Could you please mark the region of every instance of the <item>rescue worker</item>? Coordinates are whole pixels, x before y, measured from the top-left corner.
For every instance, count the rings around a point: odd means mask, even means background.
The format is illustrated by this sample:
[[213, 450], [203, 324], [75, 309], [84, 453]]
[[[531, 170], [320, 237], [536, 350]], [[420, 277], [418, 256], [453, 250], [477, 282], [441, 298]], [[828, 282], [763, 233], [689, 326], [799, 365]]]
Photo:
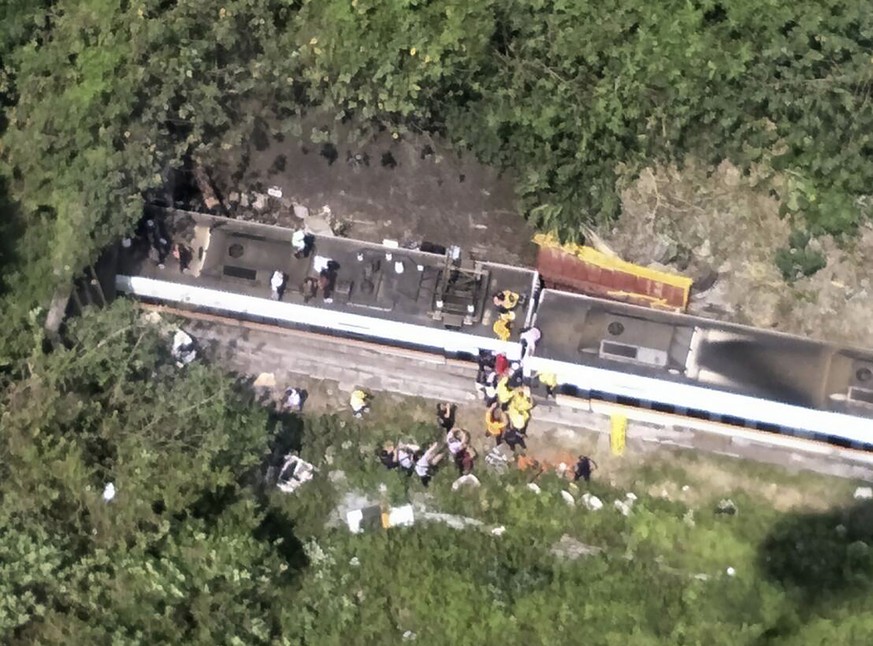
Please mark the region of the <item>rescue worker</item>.
[[505, 410], [508, 408], [514, 393], [509, 384], [509, 377], [505, 376], [498, 380], [496, 390], [497, 401], [501, 408]]
[[531, 397], [529, 388], [525, 387], [514, 391], [509, 405], [511, 410], [514, 410], [523, 415], [530, 413], [534, 405]]
[[494, 305], [501, 314], [509, 312], [516, 308], [521, 297], [516, 293], [509, 290], [502, 290], [493, 296], [492, 301]]
[[537, 378], [539, 382], [546, 390], [546, 398], [554, 398], [555, 396], [557, 385], [557, 377], [555, 373], [549, 372], [537, 372]]
[[507, 413], [509, 424], [507, 428], [504, 432], [504, 437], [510, 429], [518, 432], [519, 433], [524, 433], [530, 418], [530, 413], [516, 409], [510, 408]]
[[496, 402], [486, 411], [485, 419], [486, 431], [486, 436], [495, 439], [498, 445], [508, 422], [506, 415]]
[[524, 437], [518, 430], [513, 428], [510, 426], [505, 431], [501, 439], [498, 443], [500, 445], [501, 441], [505, 442], [514, 453], [516, 447], [519, 446], [526, 450], [526, 445]]
[[365, 412], [369, 412], [369, 402], [371, 397], [366, 391], [359, 389], [355, 389], [351, 394], [349, 404], [356, 418], [361, 418]]
[[492, 330], [500, 341], [508, 341], [511, 336], [511, 321], [504, 319], [502, 315], [498, 320], [493, 323]]

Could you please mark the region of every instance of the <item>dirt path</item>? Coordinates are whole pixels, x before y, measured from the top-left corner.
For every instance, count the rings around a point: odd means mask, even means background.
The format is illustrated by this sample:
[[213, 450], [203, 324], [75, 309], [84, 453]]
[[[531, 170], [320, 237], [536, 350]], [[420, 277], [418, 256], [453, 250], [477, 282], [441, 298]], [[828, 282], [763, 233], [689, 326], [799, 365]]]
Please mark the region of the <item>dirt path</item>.
[[[286, 201], [295, 202], [316, 211], [327, 205], [334, 216], [350, 225], [347, 236], [374, 241], [385, 239], [427, 241], [444, 245], [456, 244], [475, 256], [510, 264], [532, 264], [534, 257], [533, 232], [515, 209], [512, 180], [477, 162], [470, 156], [462, 158], [450, 152], [444, 143], [423, 135], [394, 138], [387, 130], [359, 144], [350, 125], [336, 125], [323, 143], [311, 143], [307, 137], [257, 136], [248, 149], [231, 152], [216, 169], [214, 178], [220, 193], [226, 196], [233, 191], [263, 191], [272, 186], [280, 188]], [[294, 225], [293, 211], [286, 206], [278, 215], [278, 222]], [[318, 131], [321, 124], [314, 117], [303, 123], [303, 132]]]

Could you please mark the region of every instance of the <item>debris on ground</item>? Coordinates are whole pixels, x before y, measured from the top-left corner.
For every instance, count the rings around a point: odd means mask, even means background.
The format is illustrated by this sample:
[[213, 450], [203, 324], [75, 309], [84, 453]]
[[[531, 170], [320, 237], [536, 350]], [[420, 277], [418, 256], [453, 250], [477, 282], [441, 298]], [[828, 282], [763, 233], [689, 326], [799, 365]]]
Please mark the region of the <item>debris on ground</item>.
[[728, 567], [726, 570], [726, 574], [731, 577], [735, 576], [736, 572], [736, 570], [732, 567]]
[[181, 368], [191, 363], [197, 356], [193, 338], [181, 329], [177, 329], [174, 335], [171, 353], [176, 362], [176, 367]]
[[604, 505], [602, 501], [596, 496], [590, 493], [586, 493], [582, 495], [581, 500], [582, 503], [585, 508], [591, 511], [596, 511], [602, 509]]
[[513, 458], [511, 449], [502, 444], [491, 449], [485, 456], [485, 460], [486, 464], [497, 472], [502, 473], [508, 470]]
[[727, 515], [732, 516], [737, 514], [738, 510], [734, 502], [730, 499], [722, 499], [718, 504], [716, 508], [716, 514]]
[[481, 527], [485, 524], [477, 519], [455, 515], [436, 512], [428, 512], [426, 511], [419, 514], [425, 520], [443, 523], [455, 529], [464, 529], [468, 527]]
[[873, 488], [869, 487], [858, 487], [855, 491], [853, 497], [857, 500], [866, 500], [873, 499]]
[[478, 488], [481, 484], [478, 478], [472, 474], [469, 474], [462, 476], [453, 482], [452, 487], [452, 491], [456, 491], [462, 487], [471, 488]]
[[564, 558], [570, 560], [575, 560], [581, 557], [596, 555], [602, 552], [602, 548], [585, 544], [567, 534], [563, 534], [559, 540], [550, 549], [551, 553], [560, 558]]
[[104, 488], [102, 496], [104, 501], [108, 503], [113, 500], [116, 494], [116, 490], [114, 484], [110, 482]]
[[491, 535], [497, 536], [501, 536], [505, 533], [506, 529], [504, 526], [498, 526], [493, 528], [490, 532]]
[[277, 479], [277, 487], [282, 491], [286, 493], [292, 493], [298, 489], [301, 485], [311, 480], [317, 470], [313, 465], [305, 461], [293, 454], [286, 455], [286, 457]]
[[274, 388], [276, 385], [276, 378], [274, 373], [263, 372], [259, 374], [253, 383], [253, 387], [258, 388]]

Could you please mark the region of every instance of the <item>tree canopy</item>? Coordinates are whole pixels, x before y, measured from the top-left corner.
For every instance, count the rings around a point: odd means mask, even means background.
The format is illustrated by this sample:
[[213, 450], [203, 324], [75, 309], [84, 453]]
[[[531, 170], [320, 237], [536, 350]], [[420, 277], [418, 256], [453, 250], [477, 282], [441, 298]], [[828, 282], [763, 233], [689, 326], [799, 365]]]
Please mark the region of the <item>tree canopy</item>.
[[319, 0], [319, 2], [163, 0], [60, 2], [53, 3], [7, 2], [3, 21], [2, 79], [6, 126], [0, 149], [11, 192], [29, 217], [39, 212], [52, 223], [52, 263], [56, 273], [69, 274], [138, 215], [143, 190], [160, 184], [166, 171], [187, 154], [203, 158], [248, 139], [258, 118], [293, 129], [295, 116], [312, 109], [365, 124], [441, 132], [460, 147], [515, 173], [523, 210], [539, 225], [572, 237], [582, 223], [609, 222], [619, 207], [617, 182], [647, 164], [694, 155], [713, 162], [729, 159], [742, 165], [757, 163], [788, 174], [791, 181], [784, 208], [807, 216], [813, 229], [838, 233], [852, 229], [860, 216], [855, 199], [868, 191], [873, 175], [869, 94], [873, 72], [873, 17], [862, 5], [842, 0], [721, 3], [713, 0], [662, 3], [534, 1]]

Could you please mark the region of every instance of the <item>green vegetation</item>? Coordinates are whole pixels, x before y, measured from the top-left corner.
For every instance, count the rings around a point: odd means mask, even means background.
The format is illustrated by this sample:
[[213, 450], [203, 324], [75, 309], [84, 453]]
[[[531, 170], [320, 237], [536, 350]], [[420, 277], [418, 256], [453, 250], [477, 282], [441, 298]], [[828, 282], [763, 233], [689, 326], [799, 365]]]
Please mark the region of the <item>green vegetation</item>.
[[849, 232], [862, 216], [854, 198], [867, 193], [873, 179], [873, 112], [866, 107], [870, 87], [873, 16], [860, 4], [841, 0], [720, 3], [713, 1], [646, 3], [630, 0], [614, 3], [516, 0], [418, 1], [323, 0], [294, 3], [283, 0], [176, 0], [23, 2], [6, 2], [0, 32], [0, 97], [5, 108], [0, 124], [2, 169], [27, 224], [50, 231], [28, 255], [48, 256], [58, 277], [68, 277], [139, 214], [142, 191], [160, 185], [165, 171], [186, 155], [208, 161], [252, 138], [257, 125], [299, 134], [301, 114], [316, 110], [328, 120], [352, 119], [363, 129], [389, 127], [399, 135], [408, 130], [438, 132], [485, 161], [515, 171], [523, 210], [540, 226], [576, 236], [581, 223], [608, 222], [619, 209], [617, 181], [656, 161], [682, 161], [689, 155], [713, 162], [729, 158], [744, 167], [756, 163], [791, 176], [791, 186], [783, 197], [786, 210], [806, 216], [812, 232]]
[[[568, 484], [552, 475], [540, 477], [541, 495], [529, 491], [522, 471], [496, 476], [480, 466], [481, 488], [452, 493], [450, 468], [428, 488], [382, 468], [371, 452], [382, 440], [401, 436], [427, 442], [436, 430], [377, 400], [373, 417], [361, 423], [344, 414], [276, 417], [263, 409], [245, 383], [201, 362], [178, 370], [168, 356], [168, 339], [123, 302], [72, 322], [66, 332], [67, 346], [47, 354], [37, 349], [3, 381], [0, 445], [0, 639], [3, 643], [234, 644], [400, 644], [409, 630], [420, 644], [745, 644], [869, 643], [873, 620], [867, 599], [873, 584], [873, 518], [869, 504], [844, 511], [780, 514], [769, 503], [737, 490], [730, 494], [740, 511], [735, 517], [714, 513], [721, 492], [692, 504], [646, 495], [647, 483], [662, 482], [666, 473], [640, 471], [634, 489], [640, 496], [628, 518], [610, 507], [626, 491], [595, 481], [590, 489], [607, 503], [599, 513], [568, 508], [557, 493]], [[484, 527], [456, 530], [435, 522], [356, 536], [330, 523], [333, 506], [349, 490], [378, 498], [381, 483], [386, 503], [416, 499], [430, 509], [479, 519]], [[293, 448], [320, 469], [317, 478], [288, 496], [264, 482], [265, 466]], [[551, 553], [564, 536], [601, 550], [572, 561]], [[667, 476], [699, 486], [678, 461]], [[736, 477], [754, 477], [755, 467], [736, 466]], [[783, 486], [795, 488], [811, 477], [784, 478]], [[111, 503], [101, 499], [105, 484], [117, 487]], [[506, 527], [500, 537], [489, 533], [493, 526]]]
[[[344, 416], [272, 419], [243, 383], [206, 364], [174, 369], [165, 339], [124, 304], [69, 322], [62, 347], [45, 348], [40, 306], [140, 215], [143, 195], [186, 157], [208, 164], [267, 128], [298, 136], [303, 115], [315, 112], [327, 121], [351, 120], [362, 130], [441, 133], [461, 149], [515, 173], [523, 210], [538, 225], [574, 237], [582, 223], [607, 223], [617, 214], [620, 183], [650, 163], [695, 158], [761, 165], [790, 178], [783, 203], [802, 231], [850, 233], [862, 215], [855, 202], [873, 184], [873, 112], [869, 108], [873, 15], [860, 2], [820, 1], [611, 3], [557, 0], [303, 0], [57, 0], [10, 0], [0, 10], [0, 373], [0, 638], [3, 644], [394, 644], [411, 630], [419, 644], [605, 644], [870, 643], [873, 616], [866, 601], [873, 579], [869, 507], [816, 515], [780, 515], [766, 502], [736, 494], [740, 516], [717, 518], [708, 499], [692, 514], [688, 504], [642, 496], [628, 519], [609, 508], [595, 514], [567, 508], [556, 493], [565, 484], [545, 477], [539, 498], [526, 489], [521, 475], [484, 476], [481, 490], [452, 495], [446, 474], [429, 489], [428, 506], [507, 527], [504, 536], [421, 523], [412, 528], [355, 537], [328, 524], [331, 507], [349, 487], [372, 493], [384, 482], [388, 500], [403, 500], [419, 486], [382, 471], [369, 452], [380, 439], [411, 434], [423, 441], [433, 430], [398, 417], [357, 423]], [[283, 496], [263, 483], [266, 462], [297, 446], [322, 472], [297, 495]], [[779, 261], [788, 279], [814, 271], [819, 259], [799, 233]], [[566, 534], [603, 551], [570, 563], [551, 555], [550, 547]], [[609, 502], [625, 493], [597, 483], [592, 490]], [[108, 482], [118, 489], [114, 501], [101, 499]], [[342, 469], [348, 480], [333, 482], [326, 472]]]

